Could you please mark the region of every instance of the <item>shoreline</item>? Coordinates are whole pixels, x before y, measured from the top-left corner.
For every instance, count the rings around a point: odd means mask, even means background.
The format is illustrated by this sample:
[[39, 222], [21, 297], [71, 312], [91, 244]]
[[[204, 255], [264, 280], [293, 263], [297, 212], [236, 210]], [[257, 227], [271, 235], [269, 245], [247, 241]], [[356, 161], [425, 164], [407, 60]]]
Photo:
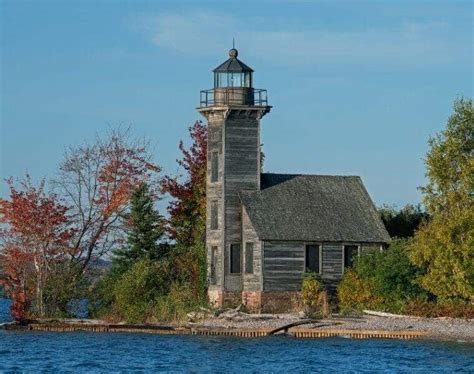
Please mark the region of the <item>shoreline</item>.
[[[254, 315], [250, 318], [243, 317], [236, 320], [232, 320], [216, 317], [208, 318], [201, 321], [181, 324], [143, 324], [109, 323], [99, 320], [89, 320], [73, 319], [37, 321], [23, 326], [14, 323], [0, 324], [0, 328], [7, 330], [64, 332], [85, 331], [92, 332], [129, 333], [145, 333], [169, 335], [203, 335], [245, 337], [282, 336], [289, 336], [297, 338], [321, 338], [339, 336], [360, 339], [380, 338], [385, 339], [426, 339], [438, 341], [450, 341], [474, 343], [474, 320], [455, 319], [453, 318], [393, 317], [365, 316], [356, 318], [338, 317], [306, 321], [296, 314], [281, 314], [270, 317], [265, 315]], [[300, 324], [296, 326], [283, 327], [296, 324]], [[284, 329], [275, 333], [280, 328]]]

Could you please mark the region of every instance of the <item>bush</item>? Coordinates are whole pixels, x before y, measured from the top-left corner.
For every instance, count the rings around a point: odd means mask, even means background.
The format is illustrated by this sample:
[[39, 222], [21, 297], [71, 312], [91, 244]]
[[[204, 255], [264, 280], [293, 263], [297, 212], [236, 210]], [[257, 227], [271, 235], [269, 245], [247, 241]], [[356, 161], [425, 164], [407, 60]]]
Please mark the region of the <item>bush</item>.
[[154, 262], [149, 259], [145, 258], [136, 262], [129, 271], [125, 272], [121, 278], [114, 283], [113, 288], [113, 295], [115, 300], [112, 308], [114, 313], [128, 322], [135, 323], [144, 322], [152, 315], [152, 311], [156, 300], [161, 296], [169, 292], [168, 267], [166, 262]]
[[411, 300], [404, 308], [403, 311], [406, 314], [424, 317], [448, 317], [457, 318], [474, 319], [474, 305], [460, 301], [436, 303], [418, 299]]
[[370, 278], [362, 279], [354, 269], [346, 269], [343, 277], [337, 288], [340, 312], [346, 313], [356, 311], [360, 311], [364, 309], [369, 309], [378, 308], [382, 303], [382, 298], [377, 295], [374, 279]]
[[318, 313], [325, 317], [329, 315], [330, 313], [328, 301], [328, 297], [327, 293], [323, 288], [321, 281], [318, 275], [313, 273], [309, 273], [304, 275], [302, 286], [301, 295], [303, 304], [306, 310], [306, 314], [309, 316], [313, 316]]
[[[343, 299], [341, 307], [358, 310], [362, 308], [374, 308], [395, 313], [400, 313], [407, 301], [414, 298], [426, 299], [429, 295], [417, 283], [418, 277], [422, 274], [422, 270], [411, 263], [407, 254], [407, 248], [409, 241], [405, 239], [395, 239], [391, 244], [389, 248], [381, 252], [364, 253], [356, 259], [353, 270], [345, 272], [340, 290], [339, 300]], [[351, 287], [351, 282], [355, 283]]]
[[166, 295], [161, 296], [157, 299], [152, 311], [151, 322], [182, 322], [187, 320], [187, 313], [196, 310], [200, 305], [199, 301], [194, 296], [192, 289], [186, 286], [174, 283], [171, 286], [170, 292]]

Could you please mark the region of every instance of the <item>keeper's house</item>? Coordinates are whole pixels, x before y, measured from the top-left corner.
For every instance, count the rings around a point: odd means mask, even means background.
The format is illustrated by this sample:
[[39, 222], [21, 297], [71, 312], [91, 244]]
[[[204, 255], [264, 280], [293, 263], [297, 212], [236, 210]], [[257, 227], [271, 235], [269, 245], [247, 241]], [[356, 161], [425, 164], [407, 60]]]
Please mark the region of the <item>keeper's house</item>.
[[253, 70], [237, 58], [237, 49], [229, 51], [230, 58], [214, 70], [214, 89], [201, 91], [201, 102], [198, 111], [208, 120], [207, 205], [206, 237], [210, 301], [220, 306], [227, 300], [240, 301], [253, 310], [276, 310], [289, 309], [295, 293], [300, 290], [303, 272], [308, 271], [318, 272], [327, 286], [334, 289], [345, 268], [351, 265], [354, 256], [366, 250], [380, 250], [389, 242], [390, 238], [360, 177], [260, 173], [260, 119], [270, 111], [266, 90], [253, 88], [252, 80]]

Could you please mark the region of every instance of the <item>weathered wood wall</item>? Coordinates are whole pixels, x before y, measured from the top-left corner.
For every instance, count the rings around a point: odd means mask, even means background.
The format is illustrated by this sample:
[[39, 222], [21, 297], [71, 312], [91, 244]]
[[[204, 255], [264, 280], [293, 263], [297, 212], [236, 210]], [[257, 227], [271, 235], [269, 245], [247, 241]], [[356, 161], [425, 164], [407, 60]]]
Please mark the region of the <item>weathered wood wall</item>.
[[[208, 120], [207, 199], [206, 239], [208, 270], [210, 275], [212, 254], [212, 247], [217, 245], [218, 249], [216, 260], [216, 284], [210, 286], [210, 290], [223, 290], [231, 292], [241, 291], [243, 286], [242, 282], [243, 274], [230, 274], [230, 244], [241, 244], [241, 254], [244, 255], [245, 245], [242, 239], [242, 220], [241, 205], [238, 193], [243, 190], [258, 190], [260, 183], [260, 150], [259, 117], [265, 112], [265, 108], [234, 109], [229, 107], [212, 109], [203, 113]], [[219, 173], [217, 182], [211, 182], [212, 152], [218, 152]], [[218, 201], [218, 230], [211, 230], [211, 201]], [[258, 254], [259, 244], [255, 243], [255, 254]], [[241, 261], [242, 267], [244, 263], [243, 257]]]
[[259, 141], [259, 121], [248, 116], [247, 112], [241, 113], [233, 110], [225, 122], [224, 182], [225, 216], [225, 275], [225, 290], [230, 291], [238, 291], [242, 290], [242, 274], [230, 274], [230, 244], [237, 243], [241, 244], [241, 255], [244, 251], [244, 246], [242, 242], [242, 213], [241, 203], [239, 197], [239, 192], [243, 190], [258, 190], [260, 182], [259, 153], [260, 144]]
[[242, 206], [242, 239], [244, 247], [242, 269], [246, 269], [246, 260], [245, 251], [248, 249], [244, 246], [249, 242], [253, 243], [253, 274], [249, 274], [243, 273], [243, 291], [261, 291], [263, 286], [262, 269], [262, 243], [259, 239], [245, 209]]
[[288, 241], [265, 241], [263, 244], [263, 291], [269, 292], [280, 291], [295, 291], [300, 290], [303, 275], [305, 271], [305, 247], [309, 244], [318, 244], [321, 251], [321, 277], [325, 285], [332, 291], [333, 291], [342, 277], [344, 260], [343, 253], [345, 244], [360, 245], [361, 251], [380, 250], [382, 244], [346, 243], [319, 243]]

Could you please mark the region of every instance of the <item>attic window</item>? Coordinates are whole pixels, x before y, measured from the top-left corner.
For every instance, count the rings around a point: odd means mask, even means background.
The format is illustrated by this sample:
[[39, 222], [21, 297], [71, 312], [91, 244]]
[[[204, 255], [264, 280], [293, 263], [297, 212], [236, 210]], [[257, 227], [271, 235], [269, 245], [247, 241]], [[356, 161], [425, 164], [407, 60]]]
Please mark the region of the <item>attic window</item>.
[[241, 273], [241, 248], [240, 244], [231, 244], [230, 249], [230, 257], [231, 261], [230, 266], [230, 273], [235, 274]]
[[320, 272], [320, 246], [318, 245], [306, 245], [306, 252], [305, 263], [306, 271], [317, 273], [319, 274]]

